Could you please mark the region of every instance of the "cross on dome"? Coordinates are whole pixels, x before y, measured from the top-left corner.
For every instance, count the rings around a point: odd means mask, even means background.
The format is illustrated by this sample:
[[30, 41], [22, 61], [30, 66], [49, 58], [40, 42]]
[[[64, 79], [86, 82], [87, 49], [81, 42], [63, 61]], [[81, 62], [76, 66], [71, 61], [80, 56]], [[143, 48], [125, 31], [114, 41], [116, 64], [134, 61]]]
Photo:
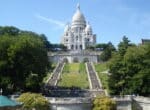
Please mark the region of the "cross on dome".
[[78, 2], [77, 7], [77, 9], [80, 10], [80, 4]]

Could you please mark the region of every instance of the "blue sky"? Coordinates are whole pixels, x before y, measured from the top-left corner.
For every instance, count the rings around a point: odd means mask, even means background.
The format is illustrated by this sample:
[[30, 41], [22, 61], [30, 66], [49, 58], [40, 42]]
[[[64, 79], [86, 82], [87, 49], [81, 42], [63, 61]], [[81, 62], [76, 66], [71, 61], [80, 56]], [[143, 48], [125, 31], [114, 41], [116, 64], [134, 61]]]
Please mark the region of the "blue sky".
[[150, 39], [150, 0], [0, 0], [0, 26], [15, 26], [21, 29], [33, 31], [40, 34], [45, 34], [50, 42], [55, 43], [59, 43], [64, 30], [64, 26], [69, 22], [71, 22], [73, 14], [75, 13], [77, 3], [79, 3], [81, 10], [85, 17], [87, 21], [89, 21], [92, 26], [94, 34], [97, 34], [97, 43], [106, 43], [110, 41], [116, 45], [122, 40], [122, 36], [126, 35], [132, 42], [137, 44], [140, 43], [142, 38]]

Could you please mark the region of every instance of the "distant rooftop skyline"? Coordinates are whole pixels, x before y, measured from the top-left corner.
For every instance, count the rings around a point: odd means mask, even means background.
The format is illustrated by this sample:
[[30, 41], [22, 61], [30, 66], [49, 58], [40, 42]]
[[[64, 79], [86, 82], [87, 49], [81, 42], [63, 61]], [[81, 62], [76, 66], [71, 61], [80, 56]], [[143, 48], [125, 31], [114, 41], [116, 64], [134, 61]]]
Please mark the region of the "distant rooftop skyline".
[[18, 28], [23, 30], [27, 30], [35, 32], [39, 34], [45, 34], [48, 38], [51, 43], [60, 43], [61, 37], [63, 33], [64, 28], [67, 23], [72, 21], [72, 17], [76, 10], [76, 6], [79, 2], [80, 8], [85, 17], [90, 23], [93, 29], [93, 32], [97, 34], [97, 43], [106, 43], [110, 41], [114, 44], [117, 45], [125, 34], [132, 42], [137, 44], [141, 43], [141, 39], [150, 39], [150, 6], [149, 8], [150, 1], [146, 0], [142, 1], [143, 0], [86, 0], [88, 1], [80, 0], [0, 0], [0, 26], [14, 26]]

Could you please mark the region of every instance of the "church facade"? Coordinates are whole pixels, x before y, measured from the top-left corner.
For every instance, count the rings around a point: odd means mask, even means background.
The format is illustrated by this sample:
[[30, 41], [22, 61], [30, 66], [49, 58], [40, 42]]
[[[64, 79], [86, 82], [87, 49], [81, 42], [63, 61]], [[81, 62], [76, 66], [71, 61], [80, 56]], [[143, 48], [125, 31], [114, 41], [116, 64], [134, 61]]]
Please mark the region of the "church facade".
[[61, 39], [61, 44], [64, 44], [67, 48], [69, 50], [83, 50], [90, 46], [91, 46], [95, 45], [96, 41], [96, 36], [97, 35], [93, 34], [91, 25], [85, 20], [85, 18], [80, 9], [80, 7], [78, 4], [77, 9], [74, 15], [73, 15], [71, 24], [67, 24], [67, 25], [64, 30], [64, 33]]
[[61, 38], [61, 44], [64, 44], [67, 48], [67, 52], [62, 52], [62, 51], [51, 53], [53, 52], [48, 52], [49, 60], [52, 62], [56, 62], [56, 63], [60, 61], [66, 60], [70, 63], [75, 62], [86, 62], [84, 61], [94, 62], [96, 63], [100, 61], [99, 57], [100, 53], [101, 52], [89, 51], [85, 49], [90, 46], [94, 46], [96, 43], [96, 35], [94, 34], [93, 33], [91, 25], [85, 20], [85, 18], [80, 9], [80, 6], [78, 5], [75, 13], [72, 18], [72, 22], [65, 27], [63, 36]]

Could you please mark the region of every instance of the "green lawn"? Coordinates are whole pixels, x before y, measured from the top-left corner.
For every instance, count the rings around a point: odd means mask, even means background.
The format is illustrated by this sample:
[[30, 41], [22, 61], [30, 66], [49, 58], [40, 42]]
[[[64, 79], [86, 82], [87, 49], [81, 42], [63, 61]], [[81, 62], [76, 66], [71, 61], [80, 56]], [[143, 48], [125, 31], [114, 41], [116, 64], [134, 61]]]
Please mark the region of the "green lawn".
[[101, 72], [108, 70], [107, 63], [98, 63], [100, 64], [95, 64], [95, 68], [99, 76], [99, 77], [101, 80], [103, 88], [109, 90], [108, 87], [108, 74], [104, 73]]
[[73, 63], [69, 64], [69, 63], [65, 65], [63, 71], [61, 75], [61, 78], [58, 84], [58, 86], [65, 87], [78, 87], [84, 89], [88, 88], [89, 87], [88, 80], [85, 67], [84, 63]]
[[108, 70], [107, 63], [97, 63], [99, 64], [95, 64], [95, 68], [97, 72], [102, 72]]

